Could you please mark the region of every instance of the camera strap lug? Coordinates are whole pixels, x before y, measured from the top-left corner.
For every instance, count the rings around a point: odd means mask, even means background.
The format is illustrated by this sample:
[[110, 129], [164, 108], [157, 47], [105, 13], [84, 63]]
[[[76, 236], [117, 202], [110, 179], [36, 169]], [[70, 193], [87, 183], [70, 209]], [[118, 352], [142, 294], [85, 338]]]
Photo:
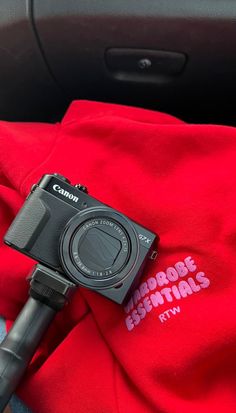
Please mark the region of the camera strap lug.
[[157, 259], [158, 255], [158, 251], [156, 250], [152, 250], [151, 255], [150, 254], [149, 259], [155, 261]]

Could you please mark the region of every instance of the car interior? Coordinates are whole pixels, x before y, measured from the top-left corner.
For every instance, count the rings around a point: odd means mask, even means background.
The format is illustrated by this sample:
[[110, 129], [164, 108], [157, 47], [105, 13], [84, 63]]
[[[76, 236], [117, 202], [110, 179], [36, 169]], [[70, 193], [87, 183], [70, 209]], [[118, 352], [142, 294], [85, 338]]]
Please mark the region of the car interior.
[[234, 125], [235, 79], [236, 62], [234, 46], [236, 6], [233, 0], [166, 0], [127, 1], [121, 0], [26, 0], [20, 2], [16, 0], [3, 0], [1, 4], [0, 23], [0, 119], [15, 121], [37, 121], [54, 122], [61, 118], [70, 101], [74, 99], [87, 99], [131, 105], [167, 112], [193, 123], [212, 123]]

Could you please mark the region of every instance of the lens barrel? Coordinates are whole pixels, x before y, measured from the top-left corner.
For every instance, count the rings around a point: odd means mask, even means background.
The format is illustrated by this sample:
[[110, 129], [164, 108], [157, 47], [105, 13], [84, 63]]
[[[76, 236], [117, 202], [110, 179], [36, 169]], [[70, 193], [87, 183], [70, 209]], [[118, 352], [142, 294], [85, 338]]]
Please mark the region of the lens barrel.
[[110, 287], [120, 283], [123, 279], [129, 275], [137, 261], [139, 250], [138, 236], [133, 225], [127, 218], [108, 207], [92, 207], [82, 211], [75, 215], [68, 223], [61, 237], [60, 244], [60, 258], [62, 266], [66, 274], [74, 281], [87, 287], [96, 289]]

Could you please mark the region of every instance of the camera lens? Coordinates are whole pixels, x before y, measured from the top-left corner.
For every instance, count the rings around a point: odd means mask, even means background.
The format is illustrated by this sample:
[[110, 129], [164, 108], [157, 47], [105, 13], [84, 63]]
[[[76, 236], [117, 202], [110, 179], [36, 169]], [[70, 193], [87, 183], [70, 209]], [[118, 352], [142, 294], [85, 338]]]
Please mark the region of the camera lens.
[[84, 222], [75, 232], [71, 244], [70, 252], [72, 259], [79, 270], [87, 276], [96, 278], [107, 277], [111, 277], [123, 268], [129, 258], [130, 252], [130, 242], [125, 230], [117, 221], [99, 216], [100, 217], [90, 219]]
[[[93, 268], [92, 272], [99, 272], [111, 268], [115, 262], [121, 250], [121, 244], [118, 239], [111, 236], [108, 233], [97, 228], [91, 228], [88, 232], [81, 240], [80, 244], [78, 246], [78, 255], [82, 258], [85, 265], [89, 268]], [[86, 223], [87, 226], [91, 223]]]
[[71, 219], [61, 237], [60, 256], [63, 267], [68, 276], [81, 283], [90, 287], [101, 288], [118, 282], [128, 275], [137, 259], [139, 243], [137, 241], [137, 235], [131, 223], [122, 215], [107, 207], [94, 207], [78, 213]]

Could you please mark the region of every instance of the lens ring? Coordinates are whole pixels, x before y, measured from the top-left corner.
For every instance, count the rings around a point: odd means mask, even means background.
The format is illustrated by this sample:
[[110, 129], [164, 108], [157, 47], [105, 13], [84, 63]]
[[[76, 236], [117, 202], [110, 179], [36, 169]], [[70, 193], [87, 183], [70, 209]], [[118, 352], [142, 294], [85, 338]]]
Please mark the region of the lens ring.
[[[74, 281], [87, 287], [96, 289], [110, 287], [120, 283], [123, 279], [127, 277], [132, 269], [136, 265], [139, 254], [139, 246], [138, 237], [133, 225], [126, 217], [110, 208], [106, 207], [93, 207], [82, 211], [75, 215], [68, 223], [60, 239], [60, 249], [59, 254], [62, 266], [66, 274]], [[108, 267], [102, 271], [98, 270], [99, 261], [93, 256], [91, 261], [96, 268], [91, 271], [80, 258], [80, 253], [75, 253], [78, 244], [80, 245], [83, 235], [86, 234], [86, 223], [94, 222], [93, 228], [98, 232], [101, 228], [101, 220], [106, 221], [106, 226], [105, 247], [109, 248], [109, 236], [113, 235], [111, 242], [116, 244], [117, 256], [113, 249], [114, 267], [110, 268], [110, 273]], [[110, 250], [104, 263], [109, 263]], [[99, 238], [100, 234], [96, 233], [95, 235]], [[90, 236], [94, 234], [90, 230]], [[121, 246], [119, 250], [118, 246], [119, 242]], [[86, 251], [88, 251], [88, 245], [86, 245]], [[114, 237], [114, 230], [117, 235]], [[86, 239], [85, 244], [89, 241]], [[102, 238], [105, 238], [103, 233]], [[123, 238], [123, 246], [122, 243], [122, 236]]]

